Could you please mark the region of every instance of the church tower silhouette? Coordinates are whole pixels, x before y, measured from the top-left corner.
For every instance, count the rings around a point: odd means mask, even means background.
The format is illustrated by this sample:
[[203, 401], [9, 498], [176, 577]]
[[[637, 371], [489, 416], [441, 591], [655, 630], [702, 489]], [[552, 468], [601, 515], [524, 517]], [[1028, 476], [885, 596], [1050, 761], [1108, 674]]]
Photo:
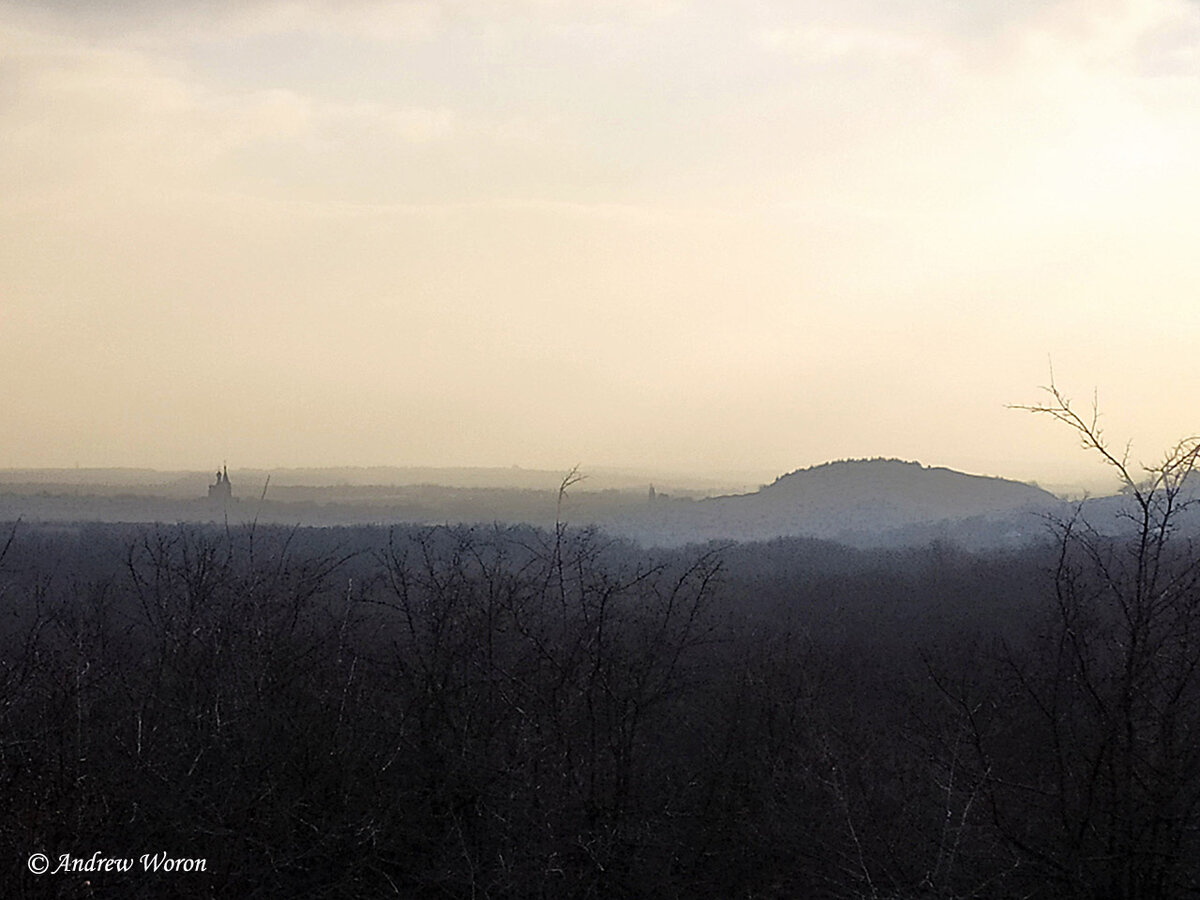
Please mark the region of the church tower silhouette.
[[232, 499], [232, 487], [228, 475], [227, 466], [223, 465], [222, 469], [217, 470], [216, 475], [216, 482], [208, 487], [208, 495], [209, 499], [226, 501]]

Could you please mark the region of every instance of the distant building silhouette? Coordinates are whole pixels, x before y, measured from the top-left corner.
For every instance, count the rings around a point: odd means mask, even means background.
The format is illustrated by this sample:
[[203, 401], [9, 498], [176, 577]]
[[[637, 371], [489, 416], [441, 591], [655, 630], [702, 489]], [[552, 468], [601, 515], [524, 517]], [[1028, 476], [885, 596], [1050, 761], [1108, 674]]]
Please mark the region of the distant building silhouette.
[[227, 470], [227, 466], [224, 466], [216, 472], [216, 482], [208, 487], [208, 495], [209, 499], [226, 501], [232, 499], [232, 489]]
[[656, 496], [657, 498], [655, 487], [650, 483], [648, 494], [648, 502], [652, 504], [656, 501]]

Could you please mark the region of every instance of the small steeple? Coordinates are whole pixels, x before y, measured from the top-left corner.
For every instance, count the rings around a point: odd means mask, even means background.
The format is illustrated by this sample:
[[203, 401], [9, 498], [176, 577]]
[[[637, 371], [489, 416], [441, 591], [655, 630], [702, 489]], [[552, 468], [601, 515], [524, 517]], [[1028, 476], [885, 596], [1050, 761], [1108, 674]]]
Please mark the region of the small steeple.
[[208, 487], [208, 498], [224, 501], [232, 500], [232, 489], [227, 469], [227, 465], [223, 464], [221, 468], [216, 471], [215, 483]]

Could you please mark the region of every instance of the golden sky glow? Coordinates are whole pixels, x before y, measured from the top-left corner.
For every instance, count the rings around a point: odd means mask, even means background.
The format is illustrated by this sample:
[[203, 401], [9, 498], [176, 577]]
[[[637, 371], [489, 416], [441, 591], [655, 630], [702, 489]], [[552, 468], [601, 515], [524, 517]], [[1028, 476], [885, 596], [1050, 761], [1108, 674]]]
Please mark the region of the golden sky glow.
[[1065, 431], [1004, 406], [1037, 401], [1052, 357], [1060, 386], [1086, 406], [1095, 386], [1114, 442], [1135, 438], [1133, 459], [1155, 460], [1165, 445], [1196, 430], [1200, 393], [1200, 4], [1187, 0], [1044, 2], [686, 2], [682, 0], [437, 0], [414, 2], [286, 0], [78, 3], [0, 3], [0, 466], [142, 466], [205, 469], [224, 459], [235, 465], [611, 465], [705, 472], [782, 472], [833, 458], [883, 455], [1044, 482], [1094, 481], [1096, 472]]

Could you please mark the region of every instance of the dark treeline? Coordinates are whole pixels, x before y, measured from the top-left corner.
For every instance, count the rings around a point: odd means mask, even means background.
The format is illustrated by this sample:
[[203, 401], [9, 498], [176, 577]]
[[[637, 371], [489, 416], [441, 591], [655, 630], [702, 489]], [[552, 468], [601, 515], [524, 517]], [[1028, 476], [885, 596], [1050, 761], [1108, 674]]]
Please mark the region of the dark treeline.
[[[910, 551], [863, 551], [807, 540], [650, 552], [588, 530], [531, 528], [323, 529], [21, 525], [0, 529], [0, 855], [4, 897], [807, 898], [1169, 898], [1200, 892], [1200, 685], [1200, 597], [1191, 547], [1167, 532], [1158, 545], [1111, 541], [1068, 521], [1044, 544], [1005, 554], [975, 555], [942, 545]], [[25, 861], [33, 853], [136, 858], [146, 853], [207, 860], [205, 873], [29, 873]]]

